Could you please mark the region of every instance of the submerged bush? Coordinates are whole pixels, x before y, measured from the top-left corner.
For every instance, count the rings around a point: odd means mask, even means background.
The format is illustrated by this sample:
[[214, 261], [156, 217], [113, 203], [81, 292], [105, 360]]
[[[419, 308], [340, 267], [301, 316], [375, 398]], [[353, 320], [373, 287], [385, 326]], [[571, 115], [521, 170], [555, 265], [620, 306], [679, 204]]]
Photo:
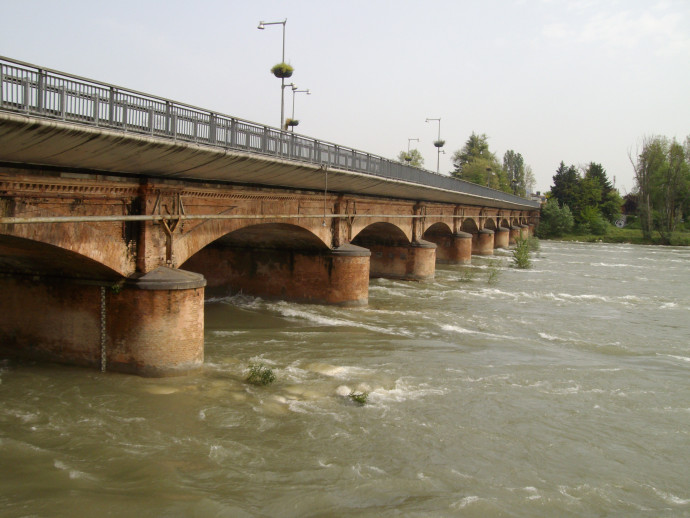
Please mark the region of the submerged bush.
[[352, 401], [358, 403], [359, 405], [363, 405], [367, 403], [369, 395], [369, 393], [365, 391], [365, 392], [356, 393], [353, 389], [348, 396]]
[[516, 241], [516, 247], [512, 252], [513, 258], [513, 262], [516, 267], [520, 269], [526, 269], [530, 268], [531, 264], [529, 256], [530, 250], [530, 246], [529, 239], [517, 238]]
[[487, 280], [488, 284], [492, 285], [497, 283], [499, 279], [501, 273], [501, 269], [502, 263], [497, 263], [499, 264], [494, 263], [489, 266]]
[[264, 386], [268, 385], [274, 382], [276, 378], [272, 370], [268, 367], [267, 367], [262, 363], [258, 364], [252, 363], [250, 366], [250, 370], [249, 375], [246, 380], [247, 382], [255, 385]]

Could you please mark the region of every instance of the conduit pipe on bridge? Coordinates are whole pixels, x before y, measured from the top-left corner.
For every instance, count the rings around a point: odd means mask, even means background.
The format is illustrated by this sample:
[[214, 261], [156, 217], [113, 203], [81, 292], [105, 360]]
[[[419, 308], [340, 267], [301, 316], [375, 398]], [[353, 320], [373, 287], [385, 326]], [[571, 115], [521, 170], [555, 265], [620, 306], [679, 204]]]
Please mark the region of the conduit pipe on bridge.
[[[290, 219], [338, 218], [345, 219], [353, 216], [346, 214], [316, 214], [307, 215], [303, 214], [281, 215], [217, 215], [133, 215], [111, 216], [66, 216], [21, 218], [23, 217], [0, 217], [0, 224], [34, 224], [57, 223], [75, 223], [135, 221], [192, 220], [229, 220], [238, 219], [261, 220]], [[442, 217], [456, 219], [467, 219], [469, 216], [455, 215], [431, 214], [403, 215], [397, 214], [356, 214], [356, 218], [390, 218], [405, 219], [410, 218], [414, 219]], [[489, 219], [493, 216], [472, 216], [472, 219]]]

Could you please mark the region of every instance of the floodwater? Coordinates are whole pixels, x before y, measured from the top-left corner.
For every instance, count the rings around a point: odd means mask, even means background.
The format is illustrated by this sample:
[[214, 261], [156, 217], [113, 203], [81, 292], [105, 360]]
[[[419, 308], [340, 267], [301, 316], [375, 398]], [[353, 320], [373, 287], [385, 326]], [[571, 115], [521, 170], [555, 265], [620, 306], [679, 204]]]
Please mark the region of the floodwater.
[[[149, 379], [67, 367], [8, 362], [0, 363], [0, 516], [163, 516], [167, 517], [450, 516], [487, 517], [690, 516], [690, 248], [543, 242], [530, 270], [511, 269], [509, 251], [492, 258], [473, 258], [473, 266], [441, 266], [431, 282], [371, 281], [369, 307], [353, 309], [265, 301], [240, 295], [206, 302], [206, 364], [203, 372], [185, 378]], [[244, 382], [251, 362], [264, 362], [278, 378], [271, 386], [257, 387]], [[351, 391], [369, 394], [364, 406], [348, 398]]]

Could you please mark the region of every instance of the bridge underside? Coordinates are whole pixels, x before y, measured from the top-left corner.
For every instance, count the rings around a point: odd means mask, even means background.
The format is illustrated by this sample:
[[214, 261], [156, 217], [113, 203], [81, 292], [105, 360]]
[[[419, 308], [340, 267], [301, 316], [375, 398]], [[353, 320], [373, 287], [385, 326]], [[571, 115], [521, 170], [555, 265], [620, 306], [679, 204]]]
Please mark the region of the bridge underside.
[[370, 277], [382, 277], [421, 281], [433, 278], [436, 263], [468, 264], [473, 254], [488, 254], [529, 233], [536, 221], [536, 213], [530, 210], [317, 190], [168, 179], [41, 166], [0, 165], [0, 302], [0, 347], [5, 355], [55, 361], [154, 376], [182, 374], [203, 366], [203, 303], [205, 294], [243, 293], [269, 298], [346, 306], [366, 305]]

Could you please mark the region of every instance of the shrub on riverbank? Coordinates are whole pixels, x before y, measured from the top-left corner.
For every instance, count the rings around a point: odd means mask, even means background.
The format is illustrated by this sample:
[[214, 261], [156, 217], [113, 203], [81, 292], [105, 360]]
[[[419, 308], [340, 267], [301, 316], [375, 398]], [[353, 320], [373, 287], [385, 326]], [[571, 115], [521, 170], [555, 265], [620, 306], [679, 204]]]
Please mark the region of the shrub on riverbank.
[[609, 226], [605, 235], [596, 235], [589, 233], [574, 233], [552, 238], [557, 240], [568, 241], [593, 242], [621, 243], [659, 245], [684, 246], [690, 246], [690, 232], [685, 231], [681, 232], [680, 231], [674, 232], [667, 236], [667, 241], [657, 232], [653, 232], [651, 238], [645, 238], [641, 229], [636, 224], [637, 228], [625, 228], [621, 229], [614, 226]]

